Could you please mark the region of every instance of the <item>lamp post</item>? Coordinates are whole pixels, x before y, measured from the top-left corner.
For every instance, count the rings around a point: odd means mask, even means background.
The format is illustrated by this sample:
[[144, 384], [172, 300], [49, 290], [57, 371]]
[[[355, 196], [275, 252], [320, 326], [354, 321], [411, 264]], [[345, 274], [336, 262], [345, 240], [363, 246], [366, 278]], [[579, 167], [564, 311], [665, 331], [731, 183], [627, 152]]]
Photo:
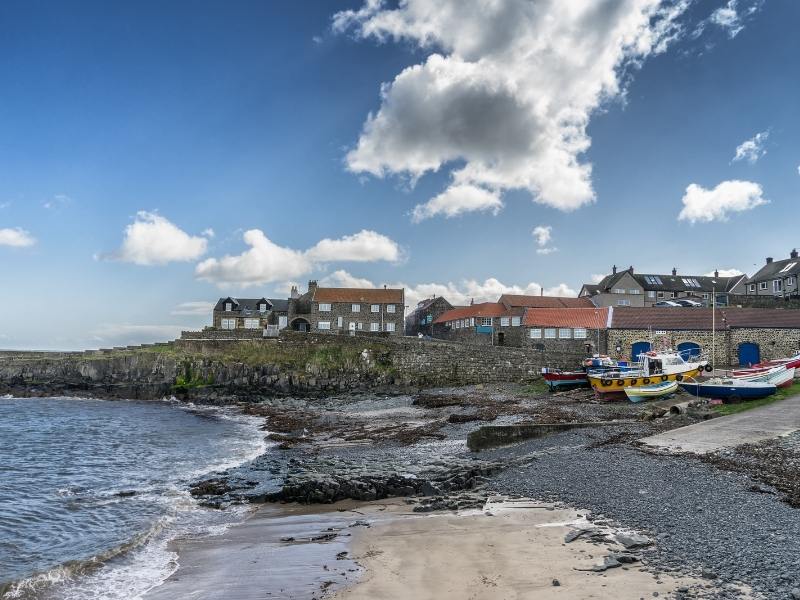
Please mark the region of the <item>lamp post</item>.
[[712, 358], [711, 356], [712, 364], [712, 373], [715, 369], [715, 333], [716, 329], [715, 324], [715, 309], [716, 299], [715, 290], [716, 280], [712, 280]]

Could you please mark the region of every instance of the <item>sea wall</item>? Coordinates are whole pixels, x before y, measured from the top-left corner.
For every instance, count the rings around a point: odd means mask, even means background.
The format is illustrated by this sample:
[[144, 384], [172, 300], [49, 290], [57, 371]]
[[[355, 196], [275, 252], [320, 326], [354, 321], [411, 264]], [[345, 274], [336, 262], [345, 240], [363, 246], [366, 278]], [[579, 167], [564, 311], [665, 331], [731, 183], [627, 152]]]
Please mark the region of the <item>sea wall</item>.
[[[546, 359], [540, 352], [519, 348], [483, 347], [411, 338], [369, 338], [293, 333], [286, 332], [277, 339], [241, 340], [178, 340], [171, 345], [86, 353], [0, 353], [0, 394], [41, 395], [66, 394], [105, 397], [156, 398], [172, 394], [201, 401], [224, 402], [261, 395], [317, 395], [366, 390], [394, 392], [430, 387], [496, 382], [527, 382], [537, 378]], [[547, 366], [567, 366], [549, 362]]]

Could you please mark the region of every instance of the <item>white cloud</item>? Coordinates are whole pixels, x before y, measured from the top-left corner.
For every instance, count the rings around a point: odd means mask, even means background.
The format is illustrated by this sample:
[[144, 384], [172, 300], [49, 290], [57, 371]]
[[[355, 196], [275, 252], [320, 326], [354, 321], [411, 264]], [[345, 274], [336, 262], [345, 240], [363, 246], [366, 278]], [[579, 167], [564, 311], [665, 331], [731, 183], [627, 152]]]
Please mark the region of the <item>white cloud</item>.
[[134, 222], [126, 227], [123, 241], [120, 250], [102, 257], [104, 258], [148, 266], [153, 265], [162, 265], [172, 262], [184, 262], [197, 259], [205, 253], [207, 248], [207, 241], [204, 237], [191, 236], [159, 214], [143, 211], [139, 211], [136, 216]]
[[319, 285], [326, 287], [361, 288], [376, 288], [375, 284], [368, 279], [356, 277], [344, 270], [338, 270], [319, 280]]
[[170, 313], [172, 315], [200, 316], [208, 316], [213, 312], [214, 303], [206, 301], [191, 301], [178, 304]]
[[53, 198], [43, 203], [43, 208], [50, 210], [65, 207], [72, 203], [72, 199], [68, 195], [64, 194], [55, 194]]
[[538, 248], [536, 249], [536, 253], [542, 255], [548, 255], [558, 251], [558, 247], [547, 247], [543, 248]]
[[731, 162], [745, 160], [751, 164], [755, 164], [759, 159], [767, 153], [765, 145], [769, 135], [769, 131], [766, 131], [758, 133], [753, 137], [743, 142], [736, 148], [735, 155]]
[[36, 239], [26, 230], [16, 227], [18, 228], [0, 228], [0, 246], [21, 247], [28, 247], [33, 245], [36, 243]]
[[605, 275], [601, 274], [591, 274], [590, 279], [590, 280], [593, 284], [597, 284], [605, 278]]
[[401, 251], [398, 244], [386, 236], [370, 230], [363, 230], [355, 234], [336, 239], [323, 239], [305, 253], [307, 258], [314, 262], [325, 262], [342, 261], [365, 262], [383, 261], [396, 262], [401, 259]]
[[798, 165], [797, 169], [799, 176], [800, 174], [800, 165]]
[[504, 205], [498, 193], [489, 191], [475, 186], [463, 185], [453, 185], [424, 204], [416, 205], [412, 212], [412, 221], [416, 223], [435, 216], [440, 215], [451, 218], [467, 212], [480, 211], [486, 211], [496, 215]]
[[207, 228], [202, 231], [201, 235], [202, 235], [210, 239], [215, 237], [215, 232], [213, 228]]
[[[361, 9], [338, 12], [333, 19], [334, 32], [353, 31], [357, 37], [411, 42], [430, 53], [424, 62], [405, 69], [381, 88], [381, 105], [377, 112], [368, 114], [356, 146], [347, 154], [346, 163], [350, 171], [382, 177], [393, 174], [410, 177], [412, 182], [425, 174], [452, 166], [450, 188], [413, 210], [415, 221], [438, 214], [450, 216], [472, 210], [500, 210], [502, 192], [514, 189], [527, 190], [535, 202], [570, 211], [595, 200], [590, 165], [579, 159], [592, 142], [586, 132], [591, 116], [602, 103], [624, 95], [624, 72], [650, 55], [664, 51], [668, 42], [682, 31], [676, 21], [690, 3], [684, 0], [619, 0], [612, 2], [570, 1], [568, 10], [560, 0], [487, 2], [483, 0], [405, 0], [396, 8], [388, 8], [379, 0], [367, 0]], [[485, 191], [482, 201], [464, 199], [465, 186]]]
[[721, 277], [733, 277], [745, 274], [743, 272], [734, 268], [729, 269], [717, 269], [717, 274], [713, 271], [705, 274], [705, 276], [712, 277], [718, 276]]
[[532, 234], [536, 239], [537, 245], [542, 246], [547, 246], [552, 236], [552, 226], [537, 226], [533, 229]]
[[243, 241], [251, 248], [238, 255], [227, 255], [221, 258], [209, 258], [198, 264], [195, 271], [198, 278], [214, 283], [221, 287], [236, 285], [244, 287], [299, 278], [311, 272], [317, 265], [336, 261], [363, 262], [388, 261], [396, 262], [402, 259], [402, 251], [399, 245], [388, 237], [373, 231], [365, 230], [337, 239], [324, 239], [306, 251], [297, 250], [280, 246], [269, 240], [261, 230], [255, 229], [244, 232]]
[[699, 222], [723, 221], [727, 220], [729, 213], [746, 211], [769, 202], [763, 198], [763, 191], [760, 185], [749, 181], [731, 180], [722, 182], [710, 191], [695, 183], [688, 186], [682, 199], [683, 207], [678, 217], [679, 220], [687, 220], [692, 223]]

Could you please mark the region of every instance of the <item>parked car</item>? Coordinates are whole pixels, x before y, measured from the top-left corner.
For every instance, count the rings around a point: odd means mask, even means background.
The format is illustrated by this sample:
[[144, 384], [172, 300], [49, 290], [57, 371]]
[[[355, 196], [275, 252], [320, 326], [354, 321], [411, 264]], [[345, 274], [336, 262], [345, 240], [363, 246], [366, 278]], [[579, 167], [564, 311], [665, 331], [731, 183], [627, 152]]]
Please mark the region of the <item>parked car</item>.
[[678, 307], [683, 306], [676, 301], [668, 300], [664, 300], [666, 301], [661, 301], [656, 303], [654, 306], [659, 307]]
[[676, 301], [680, 306], [689, 307], [701, 307], [705, 305], [703, 303], [695, 300], [687, 299], [681, 299]]

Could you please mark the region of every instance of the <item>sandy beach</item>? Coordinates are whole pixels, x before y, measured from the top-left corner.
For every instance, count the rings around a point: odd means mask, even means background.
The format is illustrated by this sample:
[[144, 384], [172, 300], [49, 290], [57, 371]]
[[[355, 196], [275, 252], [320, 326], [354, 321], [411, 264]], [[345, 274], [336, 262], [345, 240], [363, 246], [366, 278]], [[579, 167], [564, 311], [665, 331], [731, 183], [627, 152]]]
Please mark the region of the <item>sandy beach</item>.
[[271, 506], [258, 510], [251, 519], [219, 536], [177, 543], [180, 568], [162, 585], [145, 596], [149, 600], [173, 598], [251, 600], [267, 598], [360, 600], [365, 599], [461, 599], [490, 600], [520, 598], [620, 599], [652, 597], [655, 591], [662, 595], [693, 582], [647, 572], [638, 561], [600, 572], [591, 570], [609, 555], [625, 550], [621, 545], [593, 542], [582, 537], [565, 544], [565, 535], [587, 526], [581, 511], [528, 501], [487, 504], [486, 509], [461, 512], [413, 513], [401, 500], [366, 503], [340, 503], [329, 506]]

